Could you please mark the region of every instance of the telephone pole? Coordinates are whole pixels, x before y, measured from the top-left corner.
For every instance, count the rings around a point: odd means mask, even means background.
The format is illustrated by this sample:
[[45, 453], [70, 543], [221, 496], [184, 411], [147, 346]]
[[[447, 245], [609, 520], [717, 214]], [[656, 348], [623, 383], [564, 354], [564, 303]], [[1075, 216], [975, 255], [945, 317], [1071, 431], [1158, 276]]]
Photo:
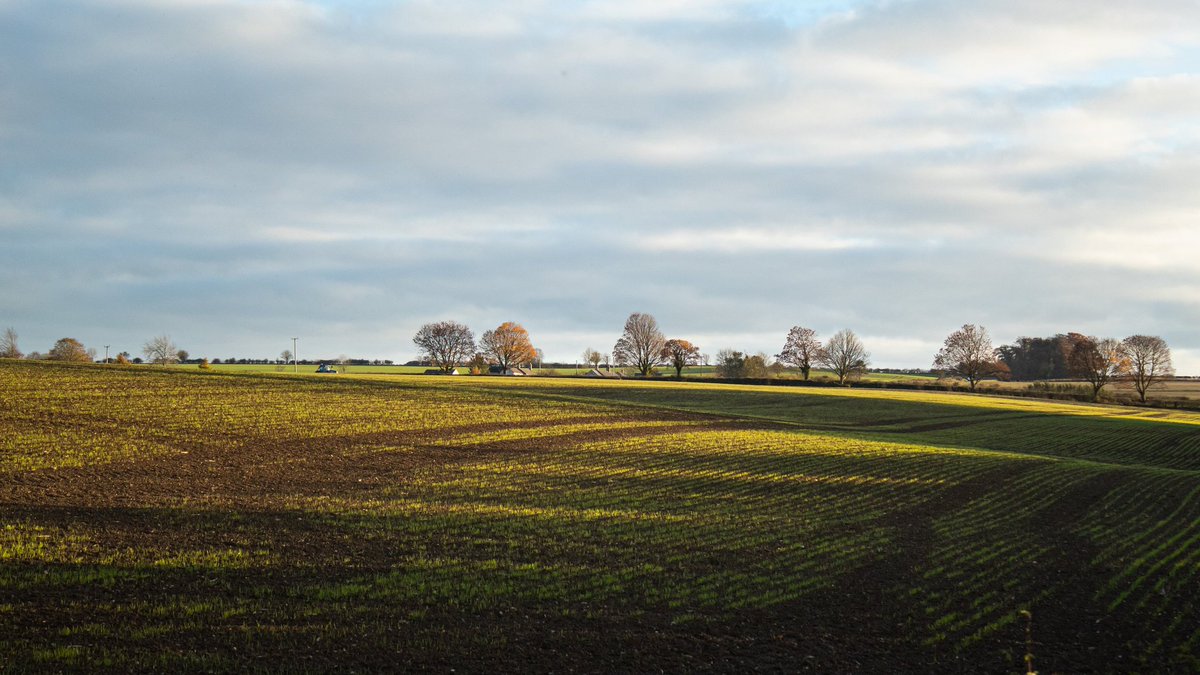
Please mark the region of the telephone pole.
[[297, 343], [298, 337], [293, 337], [293, 348], [292, 352], [293, 358], [294, 373], [298, 373], [298, 362]]

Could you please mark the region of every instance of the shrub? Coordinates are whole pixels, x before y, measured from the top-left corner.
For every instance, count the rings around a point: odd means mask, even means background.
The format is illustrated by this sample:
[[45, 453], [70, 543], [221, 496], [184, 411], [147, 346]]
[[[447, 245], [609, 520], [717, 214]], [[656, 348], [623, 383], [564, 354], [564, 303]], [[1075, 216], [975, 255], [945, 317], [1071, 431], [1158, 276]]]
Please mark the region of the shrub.
[[1039, 381], [1027, 384], [1026, 391], [1034, 395], [1054, 399], [1062, 399], [1088, 401], [1092, 399], [1092, 391], [1089, 386], [1072, 383]]

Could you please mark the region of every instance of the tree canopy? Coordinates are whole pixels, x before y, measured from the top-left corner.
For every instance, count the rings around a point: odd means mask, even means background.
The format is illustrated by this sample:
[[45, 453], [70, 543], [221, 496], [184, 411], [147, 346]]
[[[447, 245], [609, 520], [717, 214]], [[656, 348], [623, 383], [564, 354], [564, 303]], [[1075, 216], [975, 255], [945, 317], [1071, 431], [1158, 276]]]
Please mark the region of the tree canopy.
[[174, 363], [178, 360], [178, 355], [179, 351], [171, 339], [168, 335], [163, 334], [152, 338], [144, 344], [143, 353], [146, 358], [150, 363], [162, 365]]
[[476, 350], [474, 335], [468, 327], [455, 321], [446, 321], [424, 324], [414, 336], [413, 341], [425, 359], [445, 373], [450, 373], [459, 364], [469, 359]]
[[843, 329], [830, 338], [823, 348], [820, 360], [820, 364], [831, 370], [841, 384], [845, 384], [850, 380], [860, 378], [866, 371], [869, 364], [869, 354], [860, 340], [854, 332], [848, 329]]
[[1157, 336], [1133, 335], [1124, 339], [1121, 344], [1121, 353], [1128, 361], [1129, 369], [1127, 377], [1137, 393], [1141, 402], [1145, 404], [1147, 391], [1174, 373], [1170, 350], [1165, 340]]
[[967, 380], [970, 390], [974, 391], [979, 381], [985, 378], [999, 376], [1008, 370], [998, 359], [995, 350], [985, 328], [971, 324], [966, 324], [946, 337], [943, 346], [934, 359], [933, 368], [942, 376], [958, 377]]
[[997, 349], [997, 357], [1008, 367], [1011, 379], [1019, 381], [1026, 381], [1050, 379], [1061, 379], [1070, 377], [1069, 360], [1071, 345], [1068, 335], [1060, 334], [1049, 337], [1020, 337], [1012, 345], [1003, 345]]
[[681, 377], [682, 369], [689, 365], [695, 365], [699, 362], [700, 354], [700, 349], [685, 339], [670, 339], [665, 342], [662, 350], [661, 355], [671, 367], [675, 368], [677, 378]]
[[654, 367], [663, 363], [663, 351], [666, 340], [653, 316], [642, 313], [632, 313], [626, 321], [623, 333], [614, 347], [614, 357], [618, 363], [627, 363], [635, 367], [642, 376], [648, 375]]
[[597, 350], [589, 346], [582, 354], [582, 360], [593, 368], [598, 368], [600, 364], [604, 359], [604, 355]]
[[19, 359], [24, 356], [18, 347], [18, 335], [14, 328], [9, 327], [0, 336], [0, 358]]
[[87, 350], [82, 343], [75, 339], [67, 337], [58, 340], [47, 355], [47, 359], [55, 361], [80, 362], [91, 362], [93, 359], [92, 353]]
[[1111, 338], [1101, 339], [1076, 333], [1069, 334], [1072, 344], [1068, 362], [1071, 374], [1088, 381], [1092, 388], [1092, 400], [1097, 400], [1104, 386], [1130, 374], [1130, 361], [1123, 352], [1121, 342]]
[[823, 348], [813, 329], [794, 325], [787, 335], [783, 349], [776, 357], [783, 364], [799, 368], [805, 380], [809, 380], [811, 368], [821, 360]]
[[506, 372], [513, 367], [521, 364], [533, 362], [537, 357], [537, 353], [531, 342], [527, 330], [515, 322], [505, 322], [493, 330], [485, 331], [480, 339], [479, 347], [483, 354], [490, 357]]

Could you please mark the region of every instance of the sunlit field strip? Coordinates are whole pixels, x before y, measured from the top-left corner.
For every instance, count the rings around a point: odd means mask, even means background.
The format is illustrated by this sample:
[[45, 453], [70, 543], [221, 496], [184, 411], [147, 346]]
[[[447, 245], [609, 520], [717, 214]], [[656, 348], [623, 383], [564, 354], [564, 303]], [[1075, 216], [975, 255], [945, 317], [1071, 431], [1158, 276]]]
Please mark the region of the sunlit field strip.
[[[921, 452], [917, 449], [875, 444], [875, 456], [863, 451], [869, 445], [861, 442], [845, 443], [842, 439], [775, 432], [702, 432], [676, 435], [650, 443], [633, 440], [587, 444], [549, 457], [520, 458], [470, 466], [468, 470], [489, 472], [507, 476], [552, 473], [580, 478], [610, 480], [622, 477], [680, 477], [703, 481], [776, 482], [789, 480], [790, 475], [803, 482], [848, 483], [941, 483], [943, 478], [920, 477], [919, 472], [925, 465], [901, 472], [907, 461], [936, 451]], [[873, 476], [863, 468], [888, 472], [886, 476]], [[942, 461], [942, 465], [949, 469], [955, 466]], [[703, 471], [706, 464], [717, 470]], [[856, 450], [847, 453], [843, 444]]]
[[981, 447], [1046, 456], [1083, 459], [1120, 464], [1156, 466], [1186, 469], [1200, 469], [1200, 433], [1185, 425], [1159, 425], [1141, 421], [1122, 421], [1115, 424], [1106, 420], [1091, 420], [1087, 418], [1038, 417], [1015, 420], [997, 420], [981, 424], [948, 429], [931, 430], [921, 435], [929, 443]]
[[[613, 443], [588, 443], [578, 449], [551, 456], [476, 463], [463, 468], [468, 477], [434, 483], [427, 507], [432, 511], [486, 516], [525, 517], [543, 520], [564, 517], [567, 522], [608, 517], [619, 521], [664, 520], [696, 527], [670, 537], [636, 542], [659, 550], [682, 545], [710, 547], [714, 550], [737, 551], [752, 550], [796, 536], [800, 525], [809, 546], [782, 547], [765, 554], [764, 565], [775, 571], [823, 566], [810, 557], [816, 552], [833, 549], [847, 534], [840, 529], [821, 537], [821, 529], [850, 522], [870, 522], [898, 506], [893, 488], [929, 488], [941, 483], [908, 479], [893, 480], [846, 479], [846, 466], [834, 482], [820, 475], [801, 482], [856, 485], [868, 488], [858, 502], [849, 495], [824, 491], [807, 500], [801, 495], [770, 489], [769, 483], [780, 482], [779, 457], [763, 453], [763, 448], [791, 450], [792, 458], [810, 464], [813, 459], [844, 463], [869, 454], [869, 444], [856, 442], [858, 453], [842, 456], [831, 443], [842, 439], [809, 438], [799, 434], [742, 432], [697, 432], [646, 443], [635, 438]], [[745, 470], [723, 474], [710, 471], [685, 471], [671, 465], [696, 461], [701, 446], [734, 459], [738, 441], [747, 441], [749, 458], [768, 462], [757, 471]], [[810, 586], [794, 579], [765, 594], [748, 593], [734, 604], [750, 607], [772, 596], [780, 601], [797, 596], [784, 589]], [[521, 495], [543, 504], [547, 497], [590, 507], [569, 509], [511, 505]], [[665, 512], [681, 492], [691, 495], [691, 517], [667, 516]], [[409, 512], [420, 505], [409, 500], [389, 507], [385, 501], [371, 505], [385, 513]], [[479, 503], [498, 488], [506, 506]], [[719, 575], [711, 582], [737, 589], [738, 579]], [[896, 448], [878, 444], [873, 449], [881, 455], [899, 456]], [[885, 529], [871, 529], [876, 546], [886, 541]], [[605, 488], [590, 493], [584, 485], [593, 480]], [[571, 539], [570, 532], [553, 532], [553, 540]], [[762, 512], [796, 514], [783, 517], [763, 517]], [[984, 454], [984, 465], [993, 465], [996, 459]], [[921, 449], [907, 448], [907, 455], [921, 455]], [[655, 483], [666, 483], [670, 489], [655, 490]], [[816, 449], [827, 457], [798, 451]], [[873, 494], [870, 489], [883, 487], [885, 494]], [[786, 509], [770, 501], [789, 502]], [[969, 455], [961, 451], [950, 451], [951, 456]], [[695, 499], [703, 495], [713, 496], [709, 501]], [[629, 468], [630, 463], [648, 468]]]
[[455, 427], [466, 429], [478, 424], [552, 424], [559, 421], [593, 420], [612, 413], [575, 404], [547, 402], [536, 407], [514, 406], [490, 394], [405, 387], [347, 387], [339, 383], [313, 382], [301, 379], [236, 378], [192, 375], [151, 369], [95, 369], [91, 367], [41, 367], [18, 363], [0, 368], [0, 408], [9, 424], [0, 440], [0, 472], [78, 466], [96, 462], [174, 452], [192, 445], [228, 448], [244, 447], [262, 440], [275, 443], [291, 440], [336, 439], [374, 434], [437, 431], [440, 435]]
[[577, 423], [574, 418], [563, 418], [550, 425], [527, 428], [503, 429], [492, 431], [469, 431], [449, 437], [444, 436], [430, 444], [445, 447], [465, 447], [526, 440], [555, 441], [576, 435], [597, 432], [617, 433], [623, 431], [636, 431], [641, 433], [658, 430], [678, 430], [682, 433], [690, 427], [702, 426], [705, 422], [664, 421], [646, 420], [627, 421], [612, 419], [596, 422], [594, 416], [584, 423]]
[[[488, 389], [517, 391], [531, 388], [553, 398], [554, 391], [581, 401], [626, 401], [645, 406], [762, 418], [808, 426], [842, 429], [849, 434], [901, 438], [915, 433], [921, 440], [943, 445], [1066, 457], [1121, 464], [1200, 469], [1200, 414], [1172, 411], [1134, 411], [1124, 408], [923, 392], [853, 391], [831, 390], [830, 396], [821, 396], [825, 390], [783, 390], [740, 386], [698, 385], [687, 383], [585, 382], [575, 387], [557, 380], [515, 384], [506, 382], [493, 385], [488, 380]], [[730, 395], [731, 391], [741, 392], [738, 398]]]
[[880, 402], [911, 403], [1059, 415], [1152, 421], [1200, 426], [1200, 414], [1188, 411], [1132, 408], [1125, 406], [1107, 406], [1057, 401], [935, 391], [917, 391], [893, 389], [865, 389], [826, 387], [779, 387], [667, 381], [651, 382], [550, 378], [438, 378], [434, 386], [504, 390], [548, 394], [577, 392], [581, 395], [630, 402], [666, 403], [672, 401], [672, 394], [686, 393], [690, 399], [706, 393], [739, 392], [769, 404], [774, 397], [846, 398]]
[[[128, 549], [115, 550], [107, 549], [100, 541], [104, 533], [55, 529], [27, 522], [9, 522], [0, 527], [0, 562], [29, 562], [94, 565], [124, 568], [151, 567], [198, 567], [228, 568], [259, 567], [272, 564], [273, 558], [268, 551], [229, 547], [217, 549], [194, 549], [169, 552]], [[0, 575], [0, 589], [6, 585], [7, 579]]]

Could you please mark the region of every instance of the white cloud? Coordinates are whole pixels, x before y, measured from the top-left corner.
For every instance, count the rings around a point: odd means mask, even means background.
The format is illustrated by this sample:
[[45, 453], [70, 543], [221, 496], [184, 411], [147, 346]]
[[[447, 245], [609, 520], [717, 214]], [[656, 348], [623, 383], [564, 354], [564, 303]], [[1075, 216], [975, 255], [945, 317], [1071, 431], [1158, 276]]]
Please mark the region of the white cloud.
[[647, 248], [668, 251], [716, 251], [730, 253], [773, 251], [841, 251], [879, 246], [877, 241], [868, 239], [840, 237], [826, 233], [817, 228], [811, 228], [806, 231], [795, 231], [783, 228], [764, 229], [736, 228], [701, 233], [679, 230], [656, 235], [648, 235], [645, 244]]
[[1193, 3], [1169, 0], [1145, 2], [1126, 0], [1099, 5], [1081, 0], [1046, 2], [1038, 0], [988, 0], [968, 4], [951, 0], [931, 0], [919, 2], [880, 3], [876, 9], [857, 12], [851, 20], [830, 25], [820, 39], [838, 48], [900, 62], [962, 86], [999, 85], [1025, 86], [1038, 85], [1096, 74], [1099, 69], [1110, 69], [1130, 59], [1169, 59], [1174, 40], [1195, 42], [1196, 35], [1187, 28], [1200, 18], [1200, 9]]
[[[1153, 272], [1171, 269], [1196, 271], [1197, 253], [1200, 249], [1200, 225], [1195, 223], [1181, 224], [1174, 227], [1147, 227], [1145, 223], [1133, 222], [1123, 231], [1097, 229], [1080, 231], [1073, 236], [1061, 238], [1059, 247], [1041, 253], [1051, 260], [1065, 260], [1111, 268], [1122, 268], [1137, 272]], [[1155, 295], [1172, 296], [1195, 303], [1200, 308], [1200, 285], [1170, 288], [1165, 286], [1152, 289]]]

